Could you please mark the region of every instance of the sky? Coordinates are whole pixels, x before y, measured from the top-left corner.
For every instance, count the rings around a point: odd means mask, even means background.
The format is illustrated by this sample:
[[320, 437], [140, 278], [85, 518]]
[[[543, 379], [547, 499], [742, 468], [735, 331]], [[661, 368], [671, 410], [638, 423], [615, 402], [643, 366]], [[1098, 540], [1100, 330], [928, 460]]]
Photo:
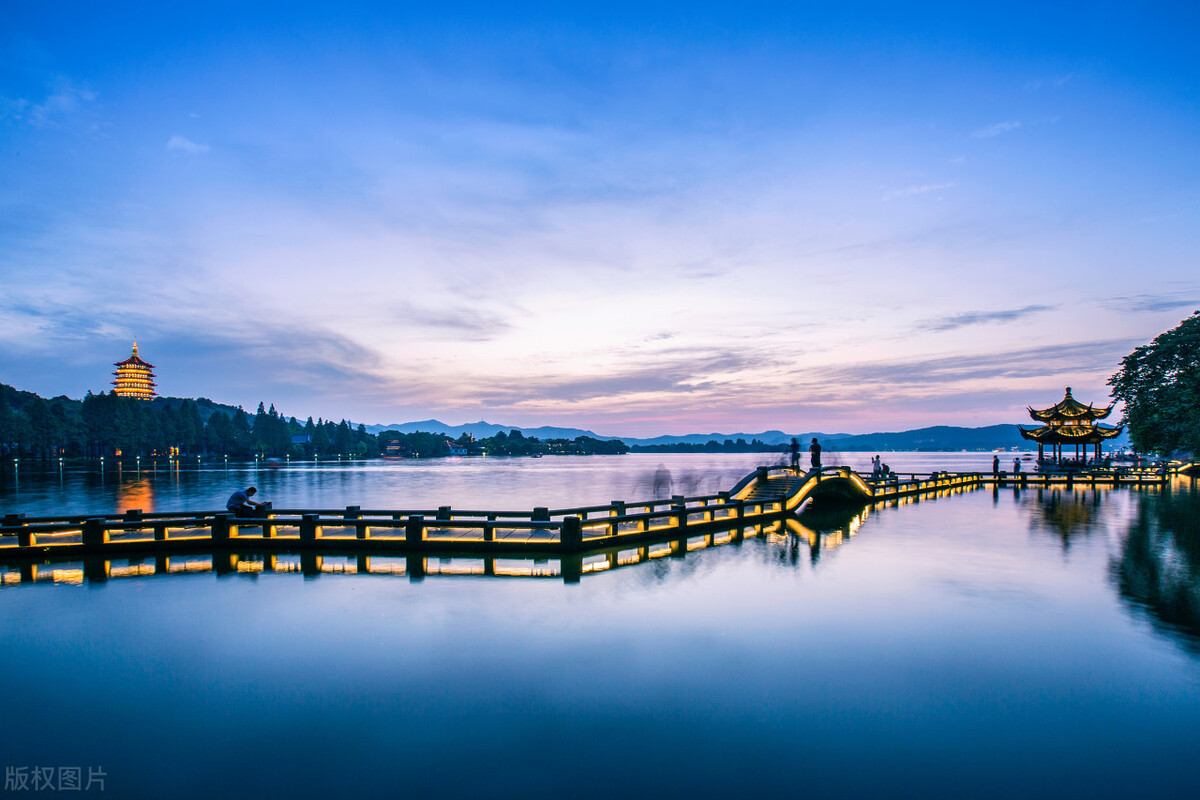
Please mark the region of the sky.
[[858, 432], [1029, 421], [1026, 406], [1051, 406], [1069, 385], [1078, 399], [1103, 403], [1122, 356], [1200, 309], [1200, 60], [1200, 10], [1189, 4], [494, 3], [83, 4], [11, 3], [0, 17], [0, 382], [47, 396], [105, 391], [135, 337], [164, 394], [371, 424], [423, 420], [579, 427], [620, 436], [771, 430]]

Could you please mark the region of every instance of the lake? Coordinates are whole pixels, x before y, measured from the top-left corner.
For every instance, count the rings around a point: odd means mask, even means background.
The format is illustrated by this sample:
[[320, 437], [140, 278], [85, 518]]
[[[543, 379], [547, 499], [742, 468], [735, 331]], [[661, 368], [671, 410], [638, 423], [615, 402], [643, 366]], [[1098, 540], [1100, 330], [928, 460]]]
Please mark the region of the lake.
[[[778, 529], [746, 540], [592, 574], [572, 585], [558, 579], [244, 572], [179, 574], [0, 586], [0, 677], [7, 720], [0, 742], [4, 767], [102, 770], [105, 794], [114, 797], [401, 796], [974, 796], [1196, 797], [1200, 709], [1200, 490], [1183, 477], [1164, 490], [977, 491], [841, 516], [802, 517], [806, 537]], [[205, 468], [0, 475], [0, 511], [36, 514], [219, 508], [232, 490], [252, 482], [278, 506], [531, 508], [650, 497], [658, 464], [670, 470], [677, 493], [727, 489], [765, 455], [637, 455]], [[990, 469], [991, 454], [885, 454], [895, 470]], [[861, 469], [872, 453], [836, 458]]]

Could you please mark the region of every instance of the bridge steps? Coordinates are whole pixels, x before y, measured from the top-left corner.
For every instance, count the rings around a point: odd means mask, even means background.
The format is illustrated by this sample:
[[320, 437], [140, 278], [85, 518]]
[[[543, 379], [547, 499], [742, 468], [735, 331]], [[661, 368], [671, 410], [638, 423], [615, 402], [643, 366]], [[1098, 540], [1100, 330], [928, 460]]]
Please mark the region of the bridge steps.
[[757, 481], [752, 490], [744, 499], [748, 502], [757, 502], [783, 499], [792, 489], [802, 484], [804, 480], [804, 476], [786, 475], [768, 477], [765, 481]]

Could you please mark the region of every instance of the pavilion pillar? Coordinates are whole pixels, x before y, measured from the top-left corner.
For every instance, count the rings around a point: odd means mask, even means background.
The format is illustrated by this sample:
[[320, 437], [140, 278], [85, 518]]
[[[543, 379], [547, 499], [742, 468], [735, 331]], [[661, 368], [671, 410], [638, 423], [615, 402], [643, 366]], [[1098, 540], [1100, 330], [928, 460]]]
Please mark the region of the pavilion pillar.
[[1044, 444], [1041, 442], [1039, 442], [1038, 449], [1038, 457], [1039, 461], [1044, 460]]

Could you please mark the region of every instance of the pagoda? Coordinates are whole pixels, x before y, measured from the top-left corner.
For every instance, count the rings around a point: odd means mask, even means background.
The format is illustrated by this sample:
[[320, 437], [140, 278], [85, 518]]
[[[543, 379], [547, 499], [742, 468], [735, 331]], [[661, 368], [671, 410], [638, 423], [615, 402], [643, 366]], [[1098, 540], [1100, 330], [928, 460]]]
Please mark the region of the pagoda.
[[132, 355], [124, 361], [115, 363], [117, 370], [114, 374], [114, 392], [117, 396], [151, 400], [156, 396], [153, 370], [154, 366], [138, 357], [138, 347], [135, 339], [132, 349]]
[[1084, 405], [1072, 397], [1071, 388], [1067, 386], [1064, 399], [1052, 407], [1042, 410], [1028, 409], [1033, 420], [1043, 423], [1041, 427], [1027, 429], [1023, 426], [1018, 426], [1021, 435], [1026, 439], [1038, 442], [1039, 461], [1045, 460], [1044, 449], [1048, 444], [1052, 449], [1052, 461], [1059, 463], [1063, 461], [1063, 445], [1074, 445], [1076, 461], [1081, 464], [1087, 462], [1087, 448], [1092, 445], [1094, 463], [1101, 459], [1101, 443], [1120, 434], [1124, 428], [1098, 425], [1098, 421], [1109, 416], [1115, 403], [1103, 408], [1095, 408], [1092, 404]]

